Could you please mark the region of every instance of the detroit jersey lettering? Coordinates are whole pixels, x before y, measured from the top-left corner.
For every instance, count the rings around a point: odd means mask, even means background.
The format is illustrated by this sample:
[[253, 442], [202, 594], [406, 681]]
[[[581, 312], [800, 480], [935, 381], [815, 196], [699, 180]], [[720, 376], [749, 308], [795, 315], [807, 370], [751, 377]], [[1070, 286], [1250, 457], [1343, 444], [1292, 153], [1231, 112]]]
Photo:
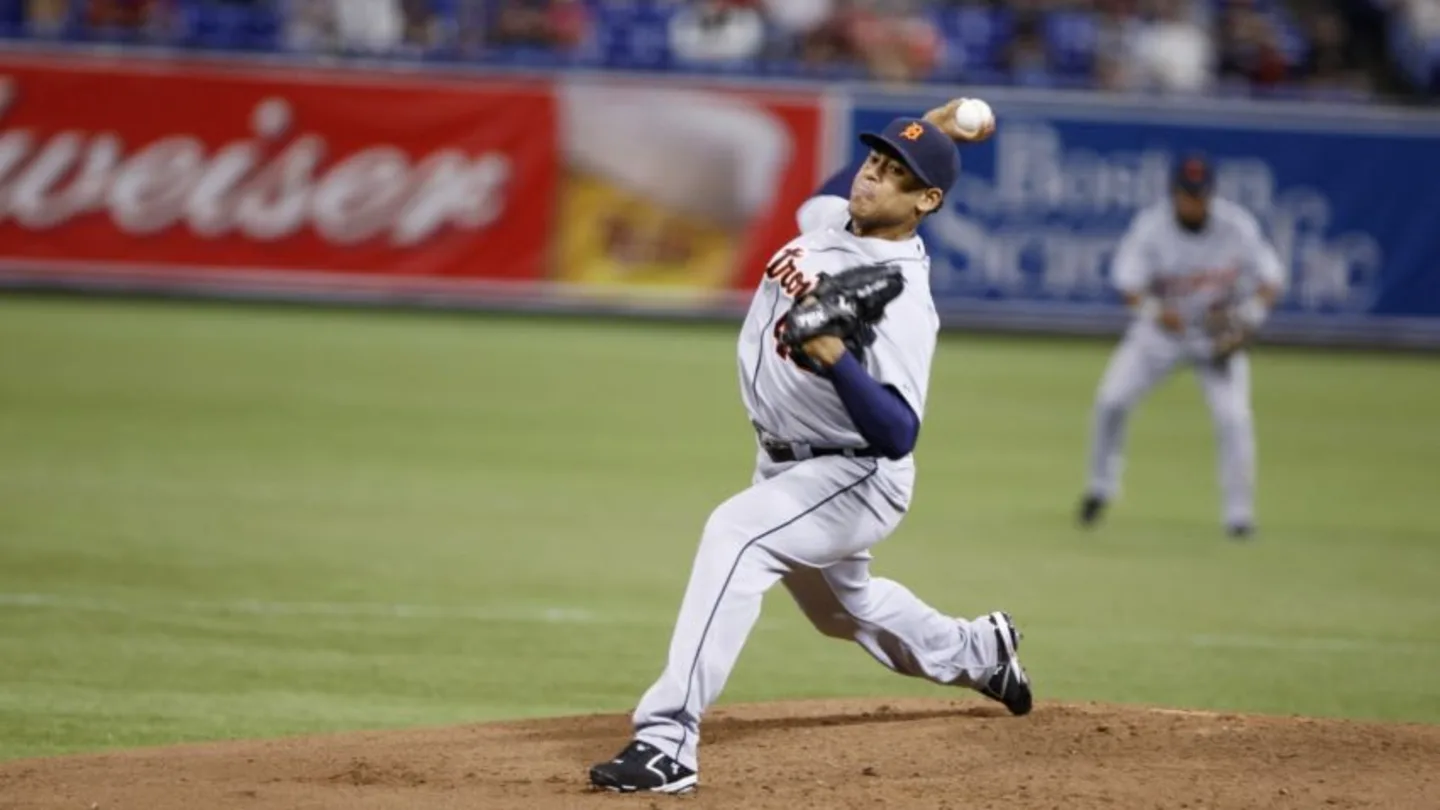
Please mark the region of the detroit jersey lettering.
[[791, 306], [813, 289], [820, 273], [835, 274], [860, 266], [884, 262], [901, 270], [906, 280], [905, 291], [887, 307], [885, 316], [876, 328], [876, 341], [864, 351], [864, 366], [880, 383], [894, 387], [922, 420], [939, 323], [929, 286], [930, 262], [919, 236], [900, 242], [856, 236], [848, 231], [848, 201], [838, 197], [816, 197], [801, 209], [798, 219], [802, 233], [771, 258], [755, 294], [739, 338], [738, 359], [742, 399], [752, 422], [768, 434], [782, 440], [831, 447], [860, 447], [866, 443], [853, 424], [831, 382], [792, 363], [777, 335], [778, 324]]
[[1208, 222], [1200, 232], [1191, 232], [1179, 226], [1170, 201], [1161, 202], [1139, 213], [1118, 247], [1114, 262], [1114, 284], [1123, 292], [1140, 295], [1151, 294], [1179, 310], [1191, 332], [1198, 331], [1205, 312], [1212, 304], [1249, 294], [1259, 282], [1279, 286], [1283, 281], [1283, 270], [1277, 255], [1262, 235], [1257, 221], [1247, 210], [1225, 199], [1213, 199]]

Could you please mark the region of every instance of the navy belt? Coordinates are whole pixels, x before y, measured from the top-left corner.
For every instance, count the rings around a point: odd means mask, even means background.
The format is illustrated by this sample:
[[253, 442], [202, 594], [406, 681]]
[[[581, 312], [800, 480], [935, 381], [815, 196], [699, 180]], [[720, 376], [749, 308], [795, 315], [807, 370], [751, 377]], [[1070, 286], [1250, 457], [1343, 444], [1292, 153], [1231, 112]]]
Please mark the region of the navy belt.
[[854, 458], [876, 458], [880, 453], [869, 447], [817, 447], [802, 443], [787, 443], [770, 440], [761, 440], [761, 447], [773, 463], [787, 463], [828, 456], [840, 456]]

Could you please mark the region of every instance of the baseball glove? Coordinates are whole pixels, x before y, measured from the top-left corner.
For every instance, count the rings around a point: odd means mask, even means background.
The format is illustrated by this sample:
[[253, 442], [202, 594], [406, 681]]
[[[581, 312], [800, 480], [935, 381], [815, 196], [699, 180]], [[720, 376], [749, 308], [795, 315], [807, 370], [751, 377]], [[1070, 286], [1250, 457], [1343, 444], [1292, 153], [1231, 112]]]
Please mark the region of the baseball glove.
[[819, 364], [807, 356], [803, 348], [806, 342], [816, 337], [828, 335], [841, 339], [851, 353], [863, 361], [865, 348], [875, 341], [874, 327], [884, 316], [885, 307], [903, 292], [905, 282], [900, 270], [884, 265], [868, 265], [851, 269], [835, 275], [820, 274], [813, 290], [790, 309], [782, 319], [781, 339], [788, 348], [790, 357], [801, 366], [818, 373], [823, 371]]
[[1227, 365], [1231, 357], [1246, 348], [1251, 342], [1254, 336], [1254, 332], [1239, 315], [1236, 307], [1225, 302], [1209, 308], [1204, 323], [1205, 332], [1211, 341], [1212, 348], [1211, 361], [1214, 366], [1222, 368]]

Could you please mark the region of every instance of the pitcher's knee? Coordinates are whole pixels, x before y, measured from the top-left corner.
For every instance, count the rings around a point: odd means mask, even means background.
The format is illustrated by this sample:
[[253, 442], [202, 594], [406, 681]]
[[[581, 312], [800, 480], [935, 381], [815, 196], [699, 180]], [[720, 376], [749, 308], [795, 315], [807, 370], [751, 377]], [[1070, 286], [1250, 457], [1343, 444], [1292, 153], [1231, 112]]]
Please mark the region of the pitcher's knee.
[[742, 524], [732, 519], [721, 509], [715, 511], [706, 522], [701, 539], [701, 552], [723, 553], [740, 551], [751, 539]]
[[698, 556], [700, 564], [720, 567], [734, 571], [737, 579], [745, 571], [757, 575], [763, 572], [782, 572], [786, 567], [773, 552], [760, 541], [764, 533], [756, 530], [749, 523], [727, 517], [723, 509], [713, 514], [708, 521], [703, 532]]

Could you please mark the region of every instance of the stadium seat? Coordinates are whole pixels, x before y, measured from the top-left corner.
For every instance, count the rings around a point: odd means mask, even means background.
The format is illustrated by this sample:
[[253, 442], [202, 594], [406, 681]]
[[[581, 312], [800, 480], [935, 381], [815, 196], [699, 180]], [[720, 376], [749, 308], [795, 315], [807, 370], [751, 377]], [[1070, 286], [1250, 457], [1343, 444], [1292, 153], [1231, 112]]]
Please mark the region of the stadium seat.
[[951, 47], [959, 46], [964, 72], [984, 71], [997, 68], [1013, 29], [1013, 16], [1007, 11], [998, 11], [976, 6], [962, 6], [937, 12], [935, 19], [942, 35]]
[[1066, 76], [1087, 77], [1093, 73], [1099, 34], [1099, 28], [1094, 14], [1087, 12], [1059, 11], [1047, 15], [1043, 28], [1043, 33], [1052, 65], [1056, 71]]
[[24, 0], [0, 0], [0, 35], [7, 36], [19, 36], [25, 32], [25, 18], [23, 4]]
[[645, 70], [661, 70], [671, 67], [672, 59], [669, 44], [669, 27], [673, 7], [668, 4], [637, 2], [632, 6], [601, 6], [594, 22], [596, 34], [599, 39], [602, 63], [615, 68]]
[[248, 14], [244, 24], [247, 47], [257, 51], [272, 51], [278, 47], [281, 40], [282, 26], [280, 16], [274, 8], [260, 4], [247, 10]]

